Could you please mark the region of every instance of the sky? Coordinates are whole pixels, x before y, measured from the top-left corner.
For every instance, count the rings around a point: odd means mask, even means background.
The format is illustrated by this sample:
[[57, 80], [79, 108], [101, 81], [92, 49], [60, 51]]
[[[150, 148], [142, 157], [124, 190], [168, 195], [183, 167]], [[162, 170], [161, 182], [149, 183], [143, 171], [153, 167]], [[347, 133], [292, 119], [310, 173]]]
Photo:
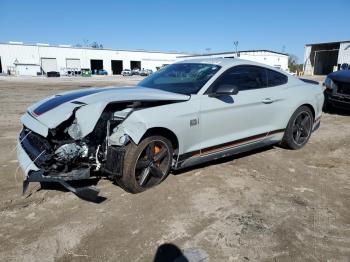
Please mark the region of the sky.
[[91, 1], [87, 0], [61, 1], [36, 1], [0, 0], [0, 42], [19, 41], [30, 43], [68, 44], [73, 45], [96, 41], [102, 44], [105, 48], [124, 49], [138, 49], [168, 51], [178, 51], [192, 53], [205, 53], [209, 47], [211, 52], [235, 51], [234, 41], [238, 41], [238, 50], [265, 49], [295, 54], [302, 63], [305, 44], [331, 41], [350, 40], [350, 30], [348, 21], [350, 10], [350, 0], [317, 1], [287, 0], [255, 0], [234, 1], [224, 0], [157, 0]]

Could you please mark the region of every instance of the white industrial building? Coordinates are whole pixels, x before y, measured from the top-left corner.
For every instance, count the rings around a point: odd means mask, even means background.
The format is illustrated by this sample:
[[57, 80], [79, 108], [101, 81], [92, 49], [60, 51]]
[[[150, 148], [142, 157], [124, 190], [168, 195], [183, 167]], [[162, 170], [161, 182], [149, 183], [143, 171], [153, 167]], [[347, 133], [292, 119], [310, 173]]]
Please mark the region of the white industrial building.
[[10, 73], [18, 75], [30, 75], [35, 76], [38, 74], [52, 71], [61, 72], [67, 69], [79, 70], [83, 68], [90, 69], [94, 72], [95, 70], [104, 69], [110, 74], [120, 74], [123, 69], [130, 69], [141, 68], [156, 70], [164, 65], [176, 62], [177, 57], [181, 57], [185, 53], [171, 52], [145, 51], [141, 50], [127, 50], [101, 49], [85, 47], [73, 47], [66, 45], [53, 46], [46, 44], [24, 44], [21, 42], [11, 42], [7, 43], [0, 43], [0, 73]]
[[238, 57], [238, 58], [266, 64], [271, 66], [277, 68], [284, 70], [288, 70], [288, 60], [289, 56], [286, 54], [278, 52], [267, 50], [249, 50], [245, 51], [231, 52], [216, 53], [197, 55], [185, 56], [180, 59], [203, 58], [231, 58]]
[[56, 46], [45, 44], [24, 44], [21, 42], [11, 42], [7, 43], [0, 43], [0, 72], [7, 74], [35, 76], [49, 72], [54, 71], [62, 73], [68, 70], [79, 71], [82, 69], [90, 69], [95, 72], [101, 69], [105, 70], [110, 74], [120, 74], [123, 69], [150, 69], [154, 71], [165, 65], [173, 63], [180, 60], [202, 57], [225, 57], [230, 58], [237, 57], [266, 64], [284, 70], [288, 70], [288, 55], [282, 53], [266, 50], [252, 50], [246, 51], [218, 53], [201, 55], [190, 55], [185, 53], [135, 50], [120, 50], [101, 48], [79, 47], [74, 47], [67, 45], [60, 45]]
[[323, 43], [307, 44], [304, 49], [304, 75], [326, 75], [336, 70], [339, 70], [340, 66], [345, 63], [350, 64], [350, 40], [348, 41], [344, 41]]

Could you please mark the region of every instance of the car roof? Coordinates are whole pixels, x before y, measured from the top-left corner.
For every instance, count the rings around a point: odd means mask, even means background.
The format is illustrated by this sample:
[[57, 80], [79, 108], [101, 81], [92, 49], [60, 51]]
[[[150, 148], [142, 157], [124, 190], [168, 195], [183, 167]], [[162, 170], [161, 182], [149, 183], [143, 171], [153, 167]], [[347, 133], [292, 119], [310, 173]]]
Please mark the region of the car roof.
[[228, 58], [196, 58], [192, 59], [188, 59], [177, 62], [180, 63], [197, 63], [210, 64], [223, 66], [226, 65], [232, 65], [236, 64], [238, 59]]
[[288, 77], [288, 82], [297, 84], [301, 82], [301, 80], [296, 77], [289, 74], [281, 69], [276, 68], [265, 64], [260, 63], [242, 59], [236, 58], [196, 58], [194, 59], [188, 59], [177, 62], [178, 63], [200, 63], [207, 64], [218, 65], [222, 67], [220, 70], [220, 74], [224, 71], [234, 66], [241, 65], [248, 65], [257, 66], [269, 69], [275, 71], [276, 71]]
[[236, 65], [253, 65], [263, 67], [277, 71], [282, 73], [285, 74], [285, 72], [276, 68], [269, 66], [265, 64], [255, 62], [247, 60], [236, 58], [197, 58], [195, 59], [188, 59], [177, 62], [178, 63], [198, 63], [209, 64], [218, 65], [225, 69]]

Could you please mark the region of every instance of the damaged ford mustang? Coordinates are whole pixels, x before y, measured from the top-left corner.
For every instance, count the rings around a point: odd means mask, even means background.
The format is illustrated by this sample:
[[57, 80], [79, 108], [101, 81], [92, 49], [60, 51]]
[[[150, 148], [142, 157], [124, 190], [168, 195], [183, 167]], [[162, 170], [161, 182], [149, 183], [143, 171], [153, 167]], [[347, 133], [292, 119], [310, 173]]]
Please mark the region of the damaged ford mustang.
[[82, 198], [96, 197], [100, 191], [94, 186], [74, 187], [68, 181], [88, 179], [95, 176], [108, 178], [127, 191], [133, 193], [138, 193], [161, 183], [171, 171], [198, 164], [203, 162], [251, 150], [257, 148], [277, 144], [290, 149], [299, 149], [307, 143], [312, 132], [319, 127], [324, 98], [321, 86], [306, 83], [290, 75], [272, 67], [244, 60], [228, 58], [186, 60], [170, 65], [149, 76], [133, 87], [115, 87], [91, 88], [62, 93], [45, 99], [29, 107], [21, 119], [23, 128], [18, 137], [17, 154], [21, 167], [25, 174], [23, 185], [24, 193], [30, 182], [58, 182]]

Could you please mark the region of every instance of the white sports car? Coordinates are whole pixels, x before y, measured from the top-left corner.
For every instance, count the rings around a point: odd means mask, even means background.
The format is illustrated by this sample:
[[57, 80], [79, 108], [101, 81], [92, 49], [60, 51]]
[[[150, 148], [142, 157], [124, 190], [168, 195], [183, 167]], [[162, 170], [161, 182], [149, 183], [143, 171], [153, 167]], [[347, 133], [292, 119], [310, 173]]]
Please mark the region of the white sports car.
[[136, 193], [141, 192], [162, 182], [172, 170], [179, 169], [203, 162], [269, 145], [278, 144], [291, 149], [299, 149], [307, 143], [312, 132], [319, 126], [324, 99], [322, 86], [307, 83], [279, 70], [265, 65], [238, 59], [223, 59], [201, 59], [182, 61], [168, 66], [146, 78], [135, 87], [122, 87], [92, 88], [62, 93], [43, 100], [31, 106], [22, 118], [23, 128], [20, 133], [17, 149], [18, 158], [25, 175], [23, 187], [24, 193], [29, 182], [58, 182], [82, 198], [96, 197], [99, 191], [94, 186], [77, 188], [72, 187], [67, 181], [85, 179], [95, 176], [107, 176], [128, 192]]

